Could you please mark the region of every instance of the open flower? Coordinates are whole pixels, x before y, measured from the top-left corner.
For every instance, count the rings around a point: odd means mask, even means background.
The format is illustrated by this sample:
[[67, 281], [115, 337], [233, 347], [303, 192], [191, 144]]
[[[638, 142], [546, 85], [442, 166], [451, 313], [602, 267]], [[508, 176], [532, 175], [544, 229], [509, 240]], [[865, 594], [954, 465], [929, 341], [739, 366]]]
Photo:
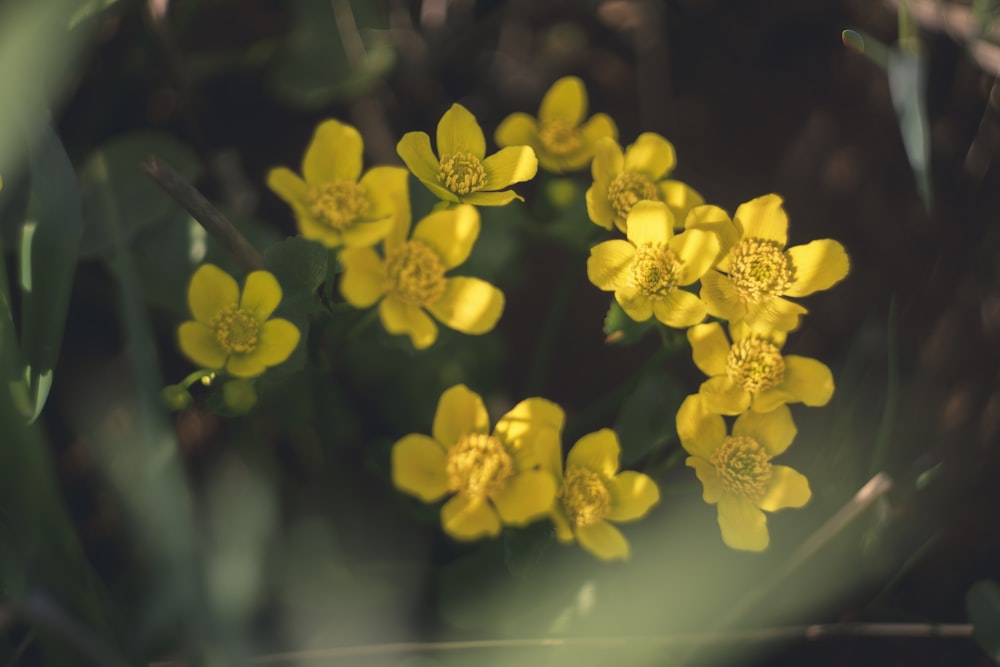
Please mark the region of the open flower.
[[682, 228], [688, 211], [693, 207], [704, 203], [702, 196], [682, 181], [665, 179], [677, 163], [673, 145], [663, 137], [654, 133], [642, 133], [623, 153], [617, 141], [611, 138], [598, 139], [591, 167], [594, 182], [585, 194], [589, 217], [596, 224], [609, 230], [614, 226], [625, 233], [628, 215], [637, 202], [645, 200], [661, 201], [671, 209], [676, 227]]
[[542, 98], [537, 120], [526, 113], [513, 113], [501, 122], [494, 133], [498, 146], [513, 146], [525, 144], [533, 148], [543, 169], [556, 173], [580, 170], [588, 165], [593, 158], [597, 141], [605, 136], [617, 140], [617, 127], [608, 114], [599, 113], [584, 122], [588, 105], [587, 92], [582, 80], [574, 76], [567, 76], [556, 81]]
[[488, 414], [481, 397], [462, 384], [447, 390], [441, 395], [434, 418], [431, 435], [409, 434], [395, 443], [391, 455], [392, 478], [396, 487], [429, 504], [451, 494], [441, 511], [442, 528], [455, 539], [470, 540], [498, 535], [503, 525], [522, 526], [549, 513], [558, 487], [552, 473], [541, 467], [541, 452], [558, 451], [564, 416], [562, 409], [543, 398], [530, 398], [522, 401], [500, 419], [491, 435]]
[[506, 147], [486, 158], [485, 136], [474, 115], [461, 105], [453, 104], [440, 120], [437, 127], [437, 146], [439, 157], [432, 151], [429, 134], [422, 132], [407, 132], [397, 144], [397, 152], [412, 173], [436, 196], [444, 202], [473, 204], [479, 206], [497, 206], [524, 199], [508, 188], [512, 184], [532, 179], [536, 175], [538, 162], [532, 147], [524, 145]]
[[417, 223], [409, 240], [394, 234], [386, 239], [384, 258], [372, 248], [346, 248], [341, 252], [340, 260], [344, 268], [339, 290], [353, 307], [366, 308], [378, 303], [380, 319], [388, 333], [407, 334], [416, 348], [423, 349], [433, 344], [437, 336], [437, 327], [430, 315], [448, 327], [467, 334], [482, 334], [492, 330], [502, 313], [504, 305], [504, 294], [487, 281], [472, 277], [446, 277], [446, 272], [462, 264], [468, 257], [480, 231], [479, 213], [473, 206], [461, 205], [452, 209], [432, 213]]
[[812, 497], [808, 481], [802, 474], [787, 466], [773, 464], [771, 459], [787, 449], [797, 432], [788, 407], [783, 405], [768, 413], [746, 412], [737, 418], [729, 436], [723, 417], [706, 409], [698, 394], [686, 397], [676, 416], [677, 433], [683, 447], [690, 454], [685, 463], [694, 469], [703, 486], [703, 498], [706, 503], [717, 504], [718, 520], [723, 540], [729, 548], [759, 552], [769, 545], [769, 537], [765, 512], [802, 506]]
[[730, 326], [732, 344], [717, 321], [691, 327], [687, 332], [695, 363], [709, 378], [700, 386], [699, 393], [707, 410], [726, 415], [738, 415], [749, 409], [759, 412], [769, 412], [783, 404], [800, 402], [810, 406], [822, 406], [828, 403], [834, 392], [834, 383], [831, 371], [826, 365], [814, 359], [796, 355], [782, 356], [781, 349], [786, 336], [783, 332], [761, 333], [739, 322]]
[[215, 265], [205, 264], [193, 274], [188, 289], [188, 302], [194, 321], [184, 322], [179, 328], [179, 344], [183, 353], [195, 363], [206, 369], [223, 369], [233, 377], [248, 378], [262, 374], [267, 368], [284, 362], [296, 348], [301, 332], [290, 322], [283, 319], [268, 319], [282, 300], [281, 287], [272, 273], [261, 270], [248, 274], [242, 294], [236, 280]]
[[672, 327], [683, 328], [698, 323], [705, 317], [706, 307], [696, 295], [679, 288], [696, 282], [710, 268], [718, 253], [719, 242], [715, 234], [701, 230], [690, 230], [674, 236], [673, 215], [663, 202], [643, 201], [633, 207], [628, 215], [627, 241], [618, 239], [603, 242], [592, 248], [587, 264], [588, 278], [601, 290], [614, 291], [616, 300], [633, 320], [645, 321], [654, 315], [662, 323]]
[[717, 206], [703, 206], [692, 210], [685, 224], [687, 229], [703, 229], [717, 232], [721, 241], [720, 258], [715, 267], [702, 278], [701, 298], [706, 304], [711, 315], [734, 322], [743, 321], [754, 328], [788, 331], [798, 327], [799, 317], [807, 312], [805, 308], [782, 297], [801, 297], [830, 287], [844, 278], [849, 270], [849, 259], [842, 245], [835, 240], [824, 239], [786, 249], [788, 218], [778, 194], [768, 194], [740, 205], [732, 220]]
[[329, 248], [370, 246], [383, 239], [397, 223], [408, 226], [410, 219], [407, 171], [400, 167], [381, 166], [370, 169], [362, 176], [363, 141], [355, 127], [331, 119], [321, 123], [317, 128], [303, 158], [301, 178], [285, 166], [271, 169], [267, 176], [267, 186], [293, 208], [302, 237], [318, 241]]
[[629, 555], [629, 545], [623, 534], [610, 522], [625, 522], [640, 519], [659, 501], [659, 489], [653, 480], [645, 474], [632, 471], [619, 472], [620, 446], [616, 434], [611, 429], [603, 429], [584, 436], [574, 444], [567, 456], [565, 473], [562, 471], [561, 457], [548, 466], [559, 481], [559, 492], [551, 513], [558, 540], [566, 544], [575, 540], [587, 551], [604, 560], [627, 559]]

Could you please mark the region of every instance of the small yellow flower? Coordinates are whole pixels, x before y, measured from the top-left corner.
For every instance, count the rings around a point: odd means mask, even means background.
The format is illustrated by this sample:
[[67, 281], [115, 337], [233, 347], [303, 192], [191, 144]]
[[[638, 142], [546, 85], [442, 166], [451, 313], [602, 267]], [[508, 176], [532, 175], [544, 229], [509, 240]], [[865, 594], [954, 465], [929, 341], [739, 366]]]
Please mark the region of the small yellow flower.
[[786, 249], [788, 218], [778, 194], [768, 194], [740, 205], [731, 221], [722, 209], [715, 206], [703, 206], [692, 210], [685, 224], [686, 229], [701, 229], [715, 231], [720, 238], [720, 258], [715, 267], [702, 278], [701, 296], [711, 315], [734, 322], [741, 321], [756, 329], [790, 331], [798, 326], [799, 316], [808, 312], [805, 308], [784, 298], [806, 296], [814, 292], [827, 289], [846, 277], [849, 270], [849, 259], [842, 245], [832, 239], [824, 239]]
[[331, 119], [323, 122], [318, 126], [303, 158], [302, 167], [303, 179], [286, 167], [271, 168], [267, 176], [267, 186], [293, 208], [302, 237], [318, 241], [329, 248], [370, 246], [385, 238], [395, 225], [409, 225], [410, 217], [407, 171], [400, 167], [381, 166], [370, 169], [362, 176], [363, 141], [355, 127]]
[[481, 397], [463, 385], [457, 385], [442, 393], [434, 418], [431, 436], [410, 433], [394, 444], [391, 456], [392, 478], [397, 488], [429, 504], [451, 494], [440, 512], [444, 531], [456, 539], [469, 540], [498, 535], [503, 525], [521, 526], [549, 513], [556, 495], [556, 481], [551, 473], [540, 465], [539, 452], [558, 451], [564, 416], [562, 409], [545, 399], [531, 398], [522, 401], [500, 419], [490, 435], [489, 417]]
[[474, 115], [461, 105], [453, 104], [440, 120], [437, 127], [437, 147], [440, 158], [432, 151], [429, 134], [422, 132], [407, 132], [397, 144], [397, 152], [412, 173], [436, 196], [445, 202], [470, 204], [480, 206], [499, 206], [523, 198], [507, 188], [515, 183], [531, 180], [536, 175], [538, 161], [531, 146], [509, 146], [487, 157], [485, 137]]
[[574, 444], [567, 456], [565, 474], [559, 457], [547, 466], [559, 481], [559, 492], [551, 513], [558, 540], [566, 544], [575, 540], [587, 551], [603, 560], [625, 559], [629, 558], [629, 545], [623, 534], [610, 522], [627, 522], [642, 518], [659, 500], [659, 490], [655, 482], [645, 474], [632, 471], [619, 472], [620, 446], [616, 434], [611, 429], [603, 429], [584, 436]]
[[768, 413], [746, 412], [737, 418], [729, 436], [723, 417], [706, 410], [698, 394], [686, 397], [676, 416], [677, 433], [683, 447], [690, 454], [685, 463], [694, 469], [703, 486], [703, 498], [706, 503], [717, 504], [718, 520], [723, 540], [728, 547], [740, 550], [761, 551], [770, 544], [765, 512], [801, 507], [811, 498], [811, 491], [806, 477], [788, 466], [772, 464], [772, 458], [784, 452], [794, 439], [797, 431], [787, 406], [783, 405]]
[[628, 214], [637, 202], [645, 200], [661, 201], [669, 207], [674, 216], [675, 225], [682, 229], [688, 210], [705, 202], [699, 193], [681, 181], [664, 179], [675, 167], [676, 157], [673, 145], [662, 136], [650, 132], [641, 134], [623, 153], [619, 143], [610, 137], [598, 140], [591, 168], [594, 181], [586, 194], [587, 209], [591, 220], [596, 224], [609, 230], [614, 226], [625, 233]]
[[599, 113], [584, 122], [588, 105], [587, 93], [583, 81], [577, 77], [569, 76], [557, 80], [543, 97], [536, 119], [525, 113], [513, 113], [501, 122], [494, 135], [498, 146], [530, 145], [534, 150], [543, 169], [556, 173], [580, 170], [588, 165], [593, 158], [597, 141], [605, 136], [616, 140], [618, 135], [615, 123], [607, 114]]
[[738, 415], [750, 409], [756, 412], [769, 412], [784, 404], [801, 402], [809, 406], [822, 406], [828, 403], [834, 392], [834, 383], [831, 371], [826, 365], [814, 359], [795, 355], [782, 356], [781, 349], [786, 336], [783, 332], [761, 333], [739, 322], [730, 326], [731, 344], [718, 321], [690, 327], [687, 332], [695, 363], [709, 378], [700, 386], [699, 393], [707, 410], [725, 415]]
[[661, 323], [678, 328], [688, 327], [705, 319], [706, 307], [696, 295], [679, 288], [693, 283], [709, 270], [718, 253], [719, 241], [714, 233], [701, 230], [690, 230], [674, 236], [673, 216], [666, 205], [657, 201], [641, 201], [632, 208], [628, 216], [627, 241], [616, 239], [601, 243], [592, 248], [587, 264], [588, 277], [599, 289], [615, 292], [615, 298], [622, 308], [634, 321], [645, 321], [654, 315]]
[[483, 334], [492, 330], [502, 313], [504, 306], [504, 294], [487, 281], [472, 277], [446, 277], [446, 272], [462, 264], [469, 255], [480, 230], [479, 214], [473, 206], [460, 205], [454, 208], [432, 213], [417, 223], [409, 240], [392, 235], [385, 240], [384, 258], [372, 248], [346, 248], [339, 257], [345, 270], [339, 287], [344, 297], [353, 307], [366, 308], [378, 303], [380, 318], [386, 330], [394, 334], [407, 334], [416, 348], [423, 349], [433, 344], [437, 336], [437, 327], [428, 312], [446, 326], [466, 334]]
[[274, 275], [266, 271], [254, 271], [247, 276], [242, 294], [236, 280], [215, 265], [205, 264], [193, 274], [188, 289], [188, 302], [194, 321], [184, 322], [179, 328], [179, 344], [183, 353], [196, 364], [207, 369], [223, 369], [234, 377], [247, 378], [258, 376], [268, 368], [284, 362], [299, 344], [300, 332], [291, 322], [283, 319], [268, 319], [282, 300], [282, 290]]

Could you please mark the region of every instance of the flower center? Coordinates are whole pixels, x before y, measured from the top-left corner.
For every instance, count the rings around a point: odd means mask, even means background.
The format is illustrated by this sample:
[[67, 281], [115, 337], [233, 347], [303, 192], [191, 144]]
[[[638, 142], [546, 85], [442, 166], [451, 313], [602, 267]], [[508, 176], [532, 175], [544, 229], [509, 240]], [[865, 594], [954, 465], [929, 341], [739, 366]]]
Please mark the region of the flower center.
[[745, 302], [758, 303], [768, 296], [783, 294], [791, 285], [794, 278], [794, 268], [788, 256], [776, 241], [754, 238], [745, 238], [739, 242], [732, 252], [729, 274], [740, 296]]
[[245, 353], [253, 351], [257, 344], [259, 323], [251, 313], [240, 309], [235, 306], [230, 306], [215, 316], [210, 325], [219, 344], [229, 353]]
[[606, 517], [610, 513], [611, 505], [611, 495], [602, 478], [595, 472], [580, 467], [572, 466], [567, 468], [560, 493], [559, 499], [571, 525], [578, 528], [591, 525]]
[[638, 201], [647, 200], [659, 200], [658, 193], [655, 185], [649, 178], [642, 174], [624, 170], [611, 181], [608, 191], [608, 198], [617, 216], [624, 219]]
[[448, 452], [446, 463], [449, 490], [460, 493], [468, 498], [479, 499], [494, 495], [504, 489], [508, 481], [514, 474], [514, 460], [497, 437], [474, 433], [463, 436]]
[[338, 181], [310, 187], [306, 197], [309, 213], [320, 222], [333, 229], [340, 231], [345, 229], [368, 213], [370, 202], [365, 188], [357, 183], [349, 181]]
[[387, 290], [400, 300], [410, 305], [425, 306], [437, 301], [444, 292], [446, 285], [444, 276], [445, 268], [437, 254], [421, 241], [409, 241], [388, 251], [386, 259]]
[[480, 160], [472, 154], [461, 152], [441, 156], [438, 180], [450, 191], [459, 195], [466, 195], [483, 189], [486, 185], [486, 172]]
[[651, 298], [663, 297], [676, 289], [678, 285], [681, 267], [678, 259], [674, 252], [665, 244], [655, 243], [644, 243], [636, 248], [636, 253], [630, 266], [629, 283], [643, 294]]
[[727, 436], [722, 444], [711, 457], [711, 462], [715, 467], [727, 491], [755, 501], [762, 497], [772, 476], [772, 466], [769, 455], [755, 439], [743, 436]]
[[541, 125], [539, 132], [539, 138], [542, 145], [548, 152], [558, 156], [564, 156], [580, 149], [583, 142], [579, 131], [561, 118], [555, 118]]
[[784, 379], [785, 363], [778, 347], [768, 340], [757, 336], [750, 336], [731, 345], [726, 362], [726, 372], [730, 379], [743, 389], [752, 393], [768, 389], [781, 383]]

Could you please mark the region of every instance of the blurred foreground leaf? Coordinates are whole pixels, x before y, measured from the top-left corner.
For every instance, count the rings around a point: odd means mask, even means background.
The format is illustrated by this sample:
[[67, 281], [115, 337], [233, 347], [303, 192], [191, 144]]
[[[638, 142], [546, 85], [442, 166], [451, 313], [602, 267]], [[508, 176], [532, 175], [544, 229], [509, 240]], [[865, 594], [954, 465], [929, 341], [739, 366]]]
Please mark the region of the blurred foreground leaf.
[[966, 610], [973, 627], [974, 636], [977, 642], [993, 660], [1000, 661], [1000, 586], [993, 580], [980, 580], [971, 587], [966, 596]]
[[890, 91], [907, 157], [917, 182], [918, 190], [927, 209], [931, 210], [933, 199], [930, 178], [930, 146], [929, 127], [925, 102], [926, 90], [926, 68], [923, 56], [919, 52], [891, 49], [888, 54], [887, 72]]

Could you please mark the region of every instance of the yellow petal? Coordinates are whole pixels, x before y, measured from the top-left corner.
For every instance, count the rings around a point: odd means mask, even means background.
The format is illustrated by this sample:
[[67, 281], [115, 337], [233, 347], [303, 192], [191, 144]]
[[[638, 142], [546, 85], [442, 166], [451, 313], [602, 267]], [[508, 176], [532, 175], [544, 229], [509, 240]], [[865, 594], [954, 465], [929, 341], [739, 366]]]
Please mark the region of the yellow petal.
[[653, 313], [660, 322], [668, 326], [676, 328], [686, 328], [702, 322], [707, 314], [706, 306], [697, 296], [689, 292], [680, 289], [672, 291], [660, 300], [652, 301]]
[[247, 276], [240, 303], [240, 309], [252, 313], [257, 322], [264, 322], [272, 314], [279, 304], [283, 296], [281, 287], [274, 275], [267, 271], [259, 270], [251, 273]]
[[215, 265], [205, 263], [192, 276], [188, 289], [188, 303], [195, 320], [205, 324], [210, 324], [219, 313], [228, 308], [238, 306], [240, 295], [239, 286], [234, 278]]
[[476, 209], [469, 205], [460, 205], [456, 207], [431, 213], [418, 222], [413, 232], [413, 239], [422, 241], [437, 254], [446, 269], [450, 269], [460, 265], [467, 259], [480, 232], [480, 216]]
[[578, 466], [597, 473], [609, 479], [618, 471], [620, 456], [620, 447], [617, 436], [614, 431], [606, 428], [586, 435], [579, 439], [570, 450], [567, 456], [567, 466]]
[[589, 219], [599, 226], [604, 228], [610, 230], [614, 224], [615, 215], [607, 195], [608, 184], [595, 182], [586, 192], [585, 198]]
[[651, 179], [656, 182], [673, 169], [676, 163], [676, 155], [673, 145], [663, 137], [655, 133], [645, 132], [638, 137], [636, 141], [626, 149], [624, 159], [624, 170], [643, 173]]
[[726, 375], [718, 375], [710, 378], [701, 384], [699, 390], [705, 409], [716, 414], [729, 415], [738, 415], [746, 411], [751, 403], [751, 394], [738, 386]]
[[460, 104], [454, 103], [443, 115], [438, 124], [436, 142], [438, 151], [441, 156], [458, 153], [468, 153], [481, 160], [485, 157], [486, 148], [484, 135], [474, 115]]
[[414, 496], [427, 503], [434, 502], [444, 496], [448, 490], [448, 481], [446, 471], [446, 452], [438, 442], [427, 436], [419, 434], [410, 434], [397, 441], [392, 448], [391, 457], [392, 477], [394, 485], [399, 489]]
[[627, 239], [637, 247], [647, 243], [655, 244], [669, 242], [673, 235], [673, 215], [663, 202], [643, 200], [636, 203], [628, 214], [627, 221]]
[[516, 452], [527, 445], [522, 441], [538, 429], [552, 429], [558, 432], [563, 429], [565, 422], [565, 414], [562, 408], [554, 402], [543, 398], [533, 397], [521, 401], [505, 414], [497, 423], [495, 427], [495, 435], [503, 440]]
[[739, 240], [739, 232], [726, 212], [718, 206], [710, 205], [701, 205], [691, 209], [684, 221], [685, 229], [699, 229], [712, 232], [718, 236], [720, 245], [719, 255], [724, 257]]
[[225, 367], [226, 372], [235, 377], [240, 378], [251, 378], [256, 377], [265, 372], [266, 367], [262, 360], [256, 355], [252, 353], [234, 354], [229, 355]]
[[635, 256], [635, 248], [631, 243], [618, 239], [597, 244], [591, 249], [587, 264], [587, 274], [590, 281], [601, 290], [612, 291], [625, 284], [628, 278], [632, 262]]
[[403, 303], [391, 295], [388, 295], [379, 302], [379, 315], [385, 329], [391, 334], [407, 334], [416, 349], [425, 349], [435, 342], [437, 335], [437, 327], [432, 318], [419, 307]]
[[[381, 166], [370, 169], [361, 179], [360, 184], [368, 194], [372, 206], [367, 217], [374, 220], [388, 219], [389, 233], [401, 241], [408, 235], [411, 221], [411, 210], [409, 198], [409, 171], [400, 167]], [[345, 244], [355, 246], [366, 244], [360, 243], [355, 244], [348, 241], [345, 233]]]
[[489, 434], [489, 417], [482, 398], [466, 386], [461, 384], [454, 386], [443, 392], [439, 400], [434, 417], [432, 432], [434, 439], [446, 447], [450, 447], [458, 442], [463, 436], [474, 433]]
[[559, 79], [552, 85], [542, 98], [538, 114], [540, 122], [545, 123], [554, 120], [562, 120], [571, 127], [575, 127], [580, 124], [586, 115], [587, 109], [587, 94], [583, 81], [576, 76], [567, 76]]
[[[561, 428], [554, 428], [550, 426], [539, 425], [517, 440], [517, 444], [513, 449], [516, 469], [522, 471], [537, 467], [542, 470], [548, 471], [559, 483], [562, 478], [562, 448]], [[498, 425], [497, 435], [501, 438]], [[529, 399], [541, 401], [545, 399]]]
[[555, 500], [557, 489], [555, 479], [548, 471], [536, 470], [528, 470], [511, 478], [503, 490], [491, 498], [502, 521], [505, 525], [521, 526], [549, 513]]
[[615, 291], [615, 299], [630, 318], [638, 322], [648, 321], [653, 314], [653, 302], [645, 295], [640, 293], [634, 288], [626, 284], [618, 287]]
[[675, 180], [663, 180], [656, 184], [661, 200], [665, 202], [674, 214], [675, 222], [675, 229], [683, 229], [691, 209], [704, 204], [704, 198], [688, 184]]
[[709, 462], [701, 458], [692, 456], [687, 458], [685, 462], [687, 466], [691, 467], [695, 470], [697, 478], [703, 483], [703, 499], [706, 503], [711, 504], [718, 503], [724, 492], [724, 486], [715, 466]]
[[745, 319], [747, 325], [760, 330], [772, 329], [783, 332], [792, 330], [798, 327], [800, 316], [808, 313], [807, 309], [795, 303], [777, 296], [772, 296], [746, 309]]
[[756, 503], [760, 509], [771, 512], [786, 508], [798, 508], [804, 506], [812, 496], [807, 477], [789, 467], [775, 464], [772, 468], [772, 476], [764, 496]]
[[340, 253], [339, 260], [344, 269], [339, 285], [341, 294], [348, 303], [356, 308], [366, 308], [371, 306], [379, 300], [385, 293], [386, 274], [384, 262], [372, 248], [347, 248]]
[[487, 333], [493, 329], [503, 312], [505, 300], [503, 292], [486, 281], [472, 277], [454, 277], [446, 279], [446, 287], [442, 296], [427, 308], [440, 322], [453, 329], [466, 334], [477, 335]]
[[770, 412], [764, 413], [750, 411], [739, 416], [734, 423], [732, 432], [734, 436], [744, 436], [753, 438], [773, 457], [778, 455], [785, 451], [794, 439], [797, 432], [790, 410], [786, 405], [782, 405]]
[[225, 363], [228, 353], [219, 343], [213, 331], [207, 325], [194, 321], [188, 321], [180, 325], [178, 332], [179, 346], [184, 355], [200, 367], [208, 369], [221, 369]]
[[699, 296], [706, 306], [709, 314], [719, 318], [733, 322], [741, 320], [746, 316], [747, 310], [730, 278], [714, 270], [710, 270], [701, 277], [701, 288]]
[[485, 190], [494, 191], [503, 189], [515, 183], [531, 180], [537, 174], [538, 161], [534, 151], [530, 146], [522, 145], [503, 148], [483, 160], [483, 165], [486, 175], [486, 181]]
[[335, 229], [317, 220], [304, 209], [295, 212], [300, 233], [304, 238], [318, 242], [328, 248], [338, 248], [343, 245], [343, 236], [340, 230]]
[[769, 543], [769, 537], [766, 522], [766, 515], [745, 498], [725, 493], [718, 503], [718, 523], [720, 527], [723, 540], [727, 546], [733, 549], [749, 551], [761, 551], [766, 549]]
[[[589, 160], [594, 156], [596, 145], [601, 139], [608, 138], [617, 144], [618, 132], [617, 127], [613, 119], [608, 115], [604, 113], [597, 113], [585, 122], [580, 129], [586, 150], [585, 153], [586, 159]], [[586, 166], [584, 161], [580, 166]]]
[[308, 187], [305, 181], [289, 169], [285, 167], [277, 167], [268, 171], [266, 184], [271, 190], [288, 204], [301, 206], [305, 201]]
[[726, 363], [731, 345], [718, 321], [694, 326], [687, 330], [687, 337], [691, 346], [693, 360], [696, 366], [708, 377], [726, 374]]
[[264, 322], [259, 329], [257, 345], [253, 353], [261, 363], [267, 367], [275, 366], [286, 361], [300, 342], [301, 333], [297, 327], [289, 321], [281, 318], [276, 318]]
[[692, 229], [679, 234], [670, 241], [670, 247], [677, 255], [682, 264], [679, 279], [679, 285], [690, 285], [700, 278], [711, 269], [717, 258], [719, 251], [719, 241], [717, 235], [707, 231]]
[[324, 184], [342, 180], [356, 182], [361, 174], [362, 165], [363, 143], [361, 136], [354, 127], [335, 120], [327, 120], [318, 126], [304, 156], [302, 168], [306, 182], [310, 184]]
[[379, 220], [356, 222], [342, 231], [341, 238], [342, 244], [347, 248], [366, 247], [371, 247], [388, 236], [392, 229], [394, 222], [391, 217], [387, 216]]
[[849, 258], [844, 248], [839, 242], [829, 239], [821, 239], [804, 245], [792, 247], [787, 251], [795, 268], [795, 280], [785, 293], [789, 296], [803, 296], [829, 288], [847, 276], [850, 266]]
[[512, 190], [504, 190], [499, 192], [483, 191], [478, 191], [461, 196], [461, 202], [475, 206], [503, 206], [515, 200], [522, 201], [525, 199]]
[[574, 539], [574, 535], [572, 529], [569, 524], [567, 517], [559, 502], [554, 502], [550, 517], [554, 527], [557, 540], [562, 543], [571, 543]]
[[[412, 173], [420, 180], [426, 183], [437, 183], [440, 166], [439, 160], [432, 151], [429, 134], [422, 132], [407, 132], [397, 144], [397, 153]], [[456, 200], [453, 195], [451, 200]]]
[[602, 520], [591, 525], [582, 527], [576, 529], [576, 538], [581, 547], [595, 556], [603, 560], [627, 560], [629, 556], [629, 546], [627, 541], [618, 529], [606, 521]]
[[501, 147], [525, 145], [537, 147], [541, 145], [538, 133], [538, 125], [535, 119], [529, 115], [521, 112], [511, 114], [501, 121], [496, 130], [494, 136], [496, 144]]
[[787, 236], [788, 218], [783, 206], [782, 198], [775, 194], [768, 194], [740, 205], [737, 209], [734, 216], [734, 222], [744, 238], [750, 238], [767, 239], [775, 241], [783, 248], [787, 242]]
[[793, 402], [801, 402], [808, 406], [817, 407], [826, 405], [832, 397], [835, 388], [832, 373], [826, 365], [817, 360], [796, 355], [789, 355], [784, 357], [785, 363], [785, 375], [780, 387], [790, 395]]
[[727, 434], [725, 421], [720, 415], [711, 413], [705, 409], [702, 399], [697, 393], [685, 398], [676, 415], [676, 428], [678, 436], [683, 448], [691, 455], [708, 461], [724, 440]]
[[500, 534], [501, 528], [500, 518], [490, 504], [483, 500], [471, 500], [461, 495], [457, 495], [452, 498], [442, 507], [441, 518], [444, 531], [454, 538], [460, 540], [473, 540], [485, 537], [494, 537]]
[[607, 185], [624, 169], [624, 159], [621, 147], [614, 138], [609, 137], [598, 140], [595, 147], [594, 159], [591, 164], [592, 176], [595, 182], [600, 182], [604, 184], [602, 195], [606, 198]]
[[609, 480], [607, 485], [612, 497], [612, 504], [610, 513], [607, 518], [612, 521], [623, 522], [636, 520], [644, 516], [660, 499], [659, 489], [655, 482], [648, 476], [642, 473], [631, 471], [626, 471], [616, 475], [613, 479]]

